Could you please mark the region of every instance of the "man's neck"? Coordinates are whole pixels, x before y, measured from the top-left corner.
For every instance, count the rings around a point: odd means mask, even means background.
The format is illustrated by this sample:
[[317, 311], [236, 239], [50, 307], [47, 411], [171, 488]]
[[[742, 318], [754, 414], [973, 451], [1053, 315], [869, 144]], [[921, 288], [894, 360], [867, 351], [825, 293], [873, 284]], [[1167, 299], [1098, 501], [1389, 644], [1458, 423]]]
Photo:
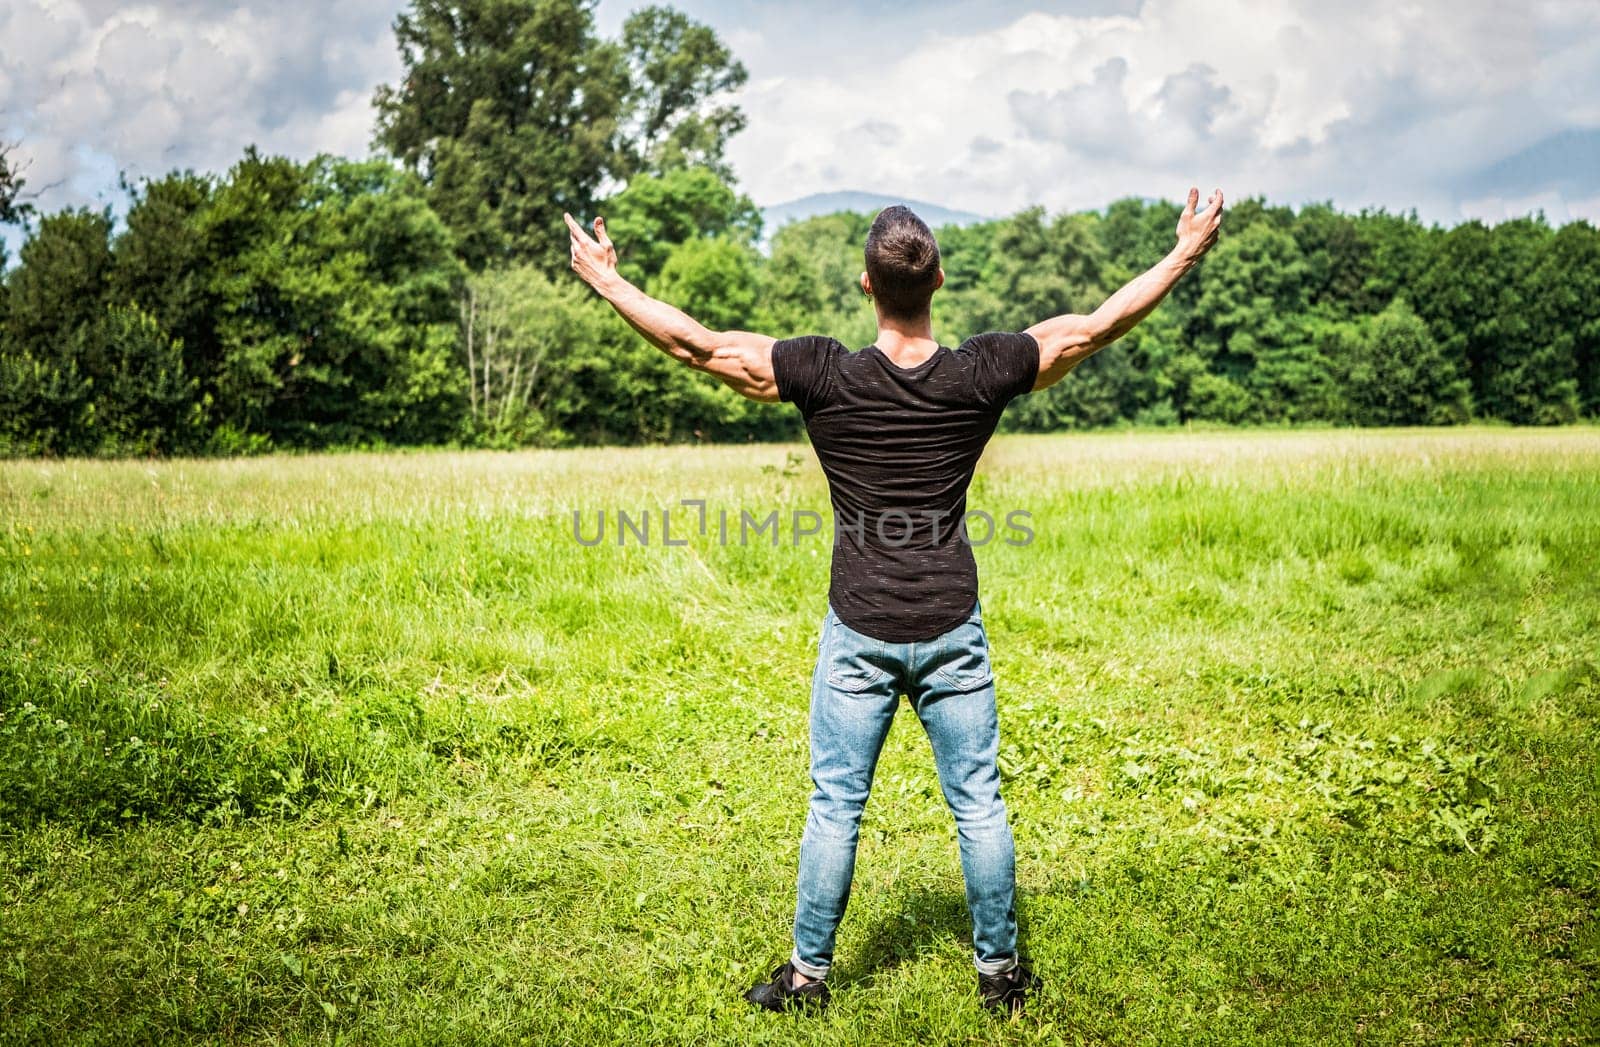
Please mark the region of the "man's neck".
[[906, 320], [886, 316], [879, 312], [876, 346], [898, 366], [905, 367], [915, 366], [930, 357], [939, 348], [932, 329], [931, 314], [924, 314], [918, 318]]

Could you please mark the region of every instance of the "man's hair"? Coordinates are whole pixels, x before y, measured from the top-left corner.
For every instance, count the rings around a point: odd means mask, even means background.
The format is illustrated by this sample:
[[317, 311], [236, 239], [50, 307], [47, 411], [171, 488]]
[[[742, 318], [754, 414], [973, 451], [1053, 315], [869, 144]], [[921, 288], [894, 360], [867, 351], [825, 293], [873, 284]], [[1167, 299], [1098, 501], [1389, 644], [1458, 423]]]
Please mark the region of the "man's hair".
[[885, 314], [901, 319], [915, 319], [928, 311], [937, 280], [940, 263], [939, 249], [930, 228], [907, 207], [896, 205], [884, 209], [876, 217], [868, 233], [865, 245], [865, 266], [873, 292]]

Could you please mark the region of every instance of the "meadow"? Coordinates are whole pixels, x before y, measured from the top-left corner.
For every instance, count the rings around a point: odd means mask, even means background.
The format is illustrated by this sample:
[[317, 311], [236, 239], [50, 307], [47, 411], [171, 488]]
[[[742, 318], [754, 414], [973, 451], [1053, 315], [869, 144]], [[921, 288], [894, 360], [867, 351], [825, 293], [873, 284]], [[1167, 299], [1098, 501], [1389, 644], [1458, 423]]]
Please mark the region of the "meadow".
[[[788, 514], [827, 508], [822, 474], [803, 445], [325, 455], [234, 460], [0, 462], [0, 1044], [643, 1043], [1594, 1044], [1600, 991], [1600, 429], [1423, 431], [1161, 432], [998, 438], [979, 467], [973, 509], [1028, 512], [1033, 542], [977, 549], [1000, 703], [1003, 784], [1017, 839], [1022, 946], [1046, 985], [1023, 1017], [1001, 1022], [978, 1009], [954, 833], [917, 719], [903, 706], [877, 773], [826, 1016], [814, 1021], [754, 1012], [739, 995], [785, 958], [807, 778], [806, 699], [827, 581], [826, 536], [794, 537]], [[781, 516], [780, 542], [719, 540], [718, 513]], [[654, 515], [650, 543], [616, 535], [615, 510]], [[701, 536], [685, 499], [704, 499], [714, 526]], [[663, 510], [682, 546], [660, 541]]]

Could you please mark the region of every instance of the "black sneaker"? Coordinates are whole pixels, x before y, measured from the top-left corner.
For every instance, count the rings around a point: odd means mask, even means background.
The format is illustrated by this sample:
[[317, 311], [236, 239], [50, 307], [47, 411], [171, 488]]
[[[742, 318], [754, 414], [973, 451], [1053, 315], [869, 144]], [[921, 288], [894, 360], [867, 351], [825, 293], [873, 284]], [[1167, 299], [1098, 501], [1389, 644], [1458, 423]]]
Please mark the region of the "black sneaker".
[[770, 981], [757, 985], [744, 994], [744, 998], [752, 1003], [771, 1011], [798, 1010], [820, 1012], [826, 1007], [830, 997], [829, 989], [825, 981], [814, 980], [795, 988], [793, 983], [794, 967], [787, 961], [775, 970]]
[[1019, 962], [1017, 966], [1005, 973], [996, 975], [979, 975], [978, 987], [983, 1007], [993, 1011], [1003, 1011], [1015, 1016], [1023, 1011], [1027, 995], [1039, 986], [1039, 980], [1026, 965]]

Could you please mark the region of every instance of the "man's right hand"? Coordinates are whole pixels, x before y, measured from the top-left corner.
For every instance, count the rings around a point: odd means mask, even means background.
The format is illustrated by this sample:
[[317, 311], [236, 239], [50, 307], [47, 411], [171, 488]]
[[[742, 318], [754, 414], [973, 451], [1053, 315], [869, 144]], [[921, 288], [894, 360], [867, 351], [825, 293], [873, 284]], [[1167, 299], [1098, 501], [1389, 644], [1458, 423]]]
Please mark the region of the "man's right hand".
[[1208, 199], [1206, 209], [1197, 216], [1196, 209], [1199, 198], [1198, 188], [1190, 188], [1186, 204], [1177, 224], [1178, 248], [1190, 262], [1196, 261], [1216, 243], [1223, 209], [1223, 193], [1217, 188]]
[[599, 291], [616, 276], [617, 253], [606, 231], [603, 218], [597, 216], [594, 220], [594, 237], [590, 236], [569, 212], [563, 215], [570, 234], [571, 266], [575, 273], [589, 285]]

